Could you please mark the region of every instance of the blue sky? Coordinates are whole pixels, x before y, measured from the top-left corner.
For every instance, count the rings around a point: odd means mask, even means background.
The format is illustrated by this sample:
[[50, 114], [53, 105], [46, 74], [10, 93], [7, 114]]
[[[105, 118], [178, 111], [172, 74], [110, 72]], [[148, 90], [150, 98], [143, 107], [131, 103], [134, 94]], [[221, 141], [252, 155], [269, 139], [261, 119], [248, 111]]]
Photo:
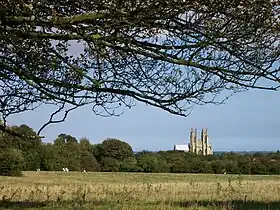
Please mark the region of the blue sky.
[[[189, 143], [189, 136], [190, 128], [208, 128], [209, 137], [210, 142], [214, 151], [253, 151], [260, 150], [273, 151], [280, 150], [280, 92], [276, 92], [260, 90], [250, 90], [250, 91], [238, 93], [230, 98], [224, 105], [216, 105], [196, 106], [188, 117], [175, 116], [160, 109], [139, 103], [133, 109], [124, 109], [124, 114], [118, 117], [114, 117], [106, 118], [94, 115], [90, 106], [81, 108], [72, 112], [64, 123], [57, 124], [53, 124], [44, 129], [42, 133], [45, 137], [44, 142], [52, 142], [60, 133], [64, 133], [72, 135], [79, 139], [83, 137], [88, 137], [93, 144], [100, 143], [108, 137], [117, 138], [130, 144], [135, 151], [146, 150], [158, 151], [159, 150], [172, 150], [174, 144], [185, 144]], [[8, 124], [27, 124], [37, 131], [44, 123], [48, 121], [51, 111], [48, 107], [41, 107], [35, 111], [25, 113], [12, 116], [8, 119]], [[71, 41], [72, 48], [68, 51], [73, 55], [78, 55], [83, 46]]]
[[[110, 137], [118, 138], [129, 143], [134, 150], [168, 150], [172, 149], [174, 144], [183, 144], [189, 142], [189, 133], [191, 126], [200, 129], [207, 126], [210, 138], [214, 151], [237, 151], [275, 150], [280, 149], [280, 111], [279, 107], [280, 101], [280, 92], [273, 92], [257, 90], [252, 90], [246, 92], [238, 93], [232, 97], [223, 105], [213, 105], [199, 106], [195, 107], [191, 115], [186, 117], [175, 116], [157, 108], [138, 103], [135, 107], [130, 110], [125, 108], [123, 116], [106, 118], [97, 116], [91, 111], [91, 107], [84, 107], [72, 112], [64, 123], [51, 125], [45, 129], [42, 133], [46, 138], [42, 140], [46, 142], [51, 142], [61, 133], [71, 134], [77, 138], [88, 137], [93, 144], [102, 142], [105, 138]], [[46, 107], [41, 107], [35, 111], [11, 116], [8, 120], [8, 124], [26, 124], [35, 129], [39, 129], [42, 124], [47, 121], [51, 110]]]

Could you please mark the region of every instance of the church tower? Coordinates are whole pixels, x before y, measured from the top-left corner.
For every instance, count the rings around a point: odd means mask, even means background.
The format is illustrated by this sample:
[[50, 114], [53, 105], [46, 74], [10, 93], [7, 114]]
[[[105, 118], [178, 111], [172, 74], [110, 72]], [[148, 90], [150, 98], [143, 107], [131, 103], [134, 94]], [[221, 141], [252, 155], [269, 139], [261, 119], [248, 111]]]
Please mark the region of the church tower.
[[190, 150], [192, 153], [196, 153], [196, 136], [197, 130], [192, 128], [191, 128], [190, 135]]
[[208, 155], [208, 146], [209, 148], [208, 143], [208, 135], [207, 128], [203, 128], [201, 134], [202, 151], [203, 156], [204, 155]]
[[191, 128], [190, 133], [190, 144], [189, 148], [190, 152], [194, 152], [194, 140], [193, 142], [194, 136], [194, 132], [193, 128]]
[[206, 150], [206, 155], [209, 155], [209, 145], [208, 132], [207, 128], [205, 129], [206, 135], [205, 139], [206, 138], [205, 140]]
[[205, 138], [204, 127], [201, 132], [201, 138], [202, 152], [202, 153], [200, 154], [205, 155], [205, 141], [204, 140]]
[[197, 129], [195, 128], [191, 128], [190, 133], [189, 151], [196, 154], [203, 155], [213, 155], [212, 145], [209, 143], [209, 139], [208, 132], [207, 128], [203, 128], [200, 133], [201, 135], [199, 140], [197, 137]]

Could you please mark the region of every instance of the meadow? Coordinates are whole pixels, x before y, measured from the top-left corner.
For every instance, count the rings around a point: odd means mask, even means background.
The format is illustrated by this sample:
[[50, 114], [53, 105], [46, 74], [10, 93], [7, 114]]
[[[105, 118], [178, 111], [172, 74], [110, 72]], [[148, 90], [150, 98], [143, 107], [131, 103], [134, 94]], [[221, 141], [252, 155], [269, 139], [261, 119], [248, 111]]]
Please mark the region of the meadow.
[[0, 177], [0, 209], [106, 209], [196, 209], [200, 210], [209, 209], [280, 209], [280, 176], [241, 175], [187, 174], [168, 174], [160, 173], [156, 174], [140, 173], [112, 173], [96, 172], [92, 173], [72, 172], [67, 173], [59, 172], [44, 172], [24, 172], [23, 177]]

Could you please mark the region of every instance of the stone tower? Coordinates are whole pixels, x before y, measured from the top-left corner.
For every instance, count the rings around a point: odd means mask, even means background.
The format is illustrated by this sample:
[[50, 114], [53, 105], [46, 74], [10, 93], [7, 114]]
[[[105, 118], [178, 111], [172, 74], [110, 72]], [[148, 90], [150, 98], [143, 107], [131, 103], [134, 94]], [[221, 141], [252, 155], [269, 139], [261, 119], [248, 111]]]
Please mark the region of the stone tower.
[[195, 128], [196, 129], [191, 128], [190, 135], [189, 151], [196, 154], [205, 155], [213, 155], [212, 146], [209, 142], [208, 132], [206, 128], [203, 128], [201, 132], [201, 138], [199, 141], [197, 138], [197, 129]]
[[208, 155], [208, 144], [209, 146], [208, 141], [208, 137], [207, 128], [203, 128], [201, 134], [202, 151], [203, 156], [204, 155]]
[[190, 135], [190, 141], [189, 148], [190, 152], [195, 153], [196, 153], [196, 145], [197, 133], [197, 129], [195, 129], [191, 128]]

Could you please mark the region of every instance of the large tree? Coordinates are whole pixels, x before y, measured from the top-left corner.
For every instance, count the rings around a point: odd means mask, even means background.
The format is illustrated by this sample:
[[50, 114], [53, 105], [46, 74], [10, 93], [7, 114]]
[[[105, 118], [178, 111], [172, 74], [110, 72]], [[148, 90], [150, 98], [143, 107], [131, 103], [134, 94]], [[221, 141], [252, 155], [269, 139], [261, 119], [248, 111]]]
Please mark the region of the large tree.
[[118, 139], [110, 138], [108, 138], [104, 140], [100, 146], [100, 150], [99, 153], [101, 157], [108, 157], [117, 159], [122, 160], [126, 158], [134, 156], [133, 155], [133, 151], [131, 146], [127, 143]]
[[40, 167], [41, 163], [42, 151], [42, 143], [40, 138], [31, 138], [33, 139], [27, 138], [31, 136], [36, 136], [36, 132], [31, 128], [26, 125], [21, 125], [19, 126], [12, 126], [10, 127], [10, 131], [14, 133], [19, 135], [20, 137], [12, 135], [9, 134], [5, 132], [1, 134], [0, 135], [0, 150], [6, 151], [7, 148], [12, 148], [20, 150], [24, 158], [24, 164], [22, 169], [25, 170], [34, 170]]
[[[194, 104], [219, 103], [225, 99], [217, 100], [216, 96], [225, 90], [228, 95], [249, 88], [277, 90], [279, 85], [280, 31], [279, 16], [280, 12], [278, 1], [268, 0], [156, 0], [129, 0], [125, 1], [111, 0], [59, 0], [1, 0], [0, 5], [0, 110], [4, 124], [0, 126], [5, 131], [5, 120], [10, 115], [34, 109], [43, 104], [52, 104], [57, 106], [57, 111], [51, 114], [50, 120], [47, 124], [61, 121], [52, 119], [59, 112], [65, 112], [64, 120], [68, 112], [78, 107], [91, 104], [94, 112], [101, 115], [117, 115], [122, 113], [122, 107], [131, 107], [138, 101], [160, 108], [177, 115], [187, 115]], [[74, 51], [73, 45], [83, 50]]]

